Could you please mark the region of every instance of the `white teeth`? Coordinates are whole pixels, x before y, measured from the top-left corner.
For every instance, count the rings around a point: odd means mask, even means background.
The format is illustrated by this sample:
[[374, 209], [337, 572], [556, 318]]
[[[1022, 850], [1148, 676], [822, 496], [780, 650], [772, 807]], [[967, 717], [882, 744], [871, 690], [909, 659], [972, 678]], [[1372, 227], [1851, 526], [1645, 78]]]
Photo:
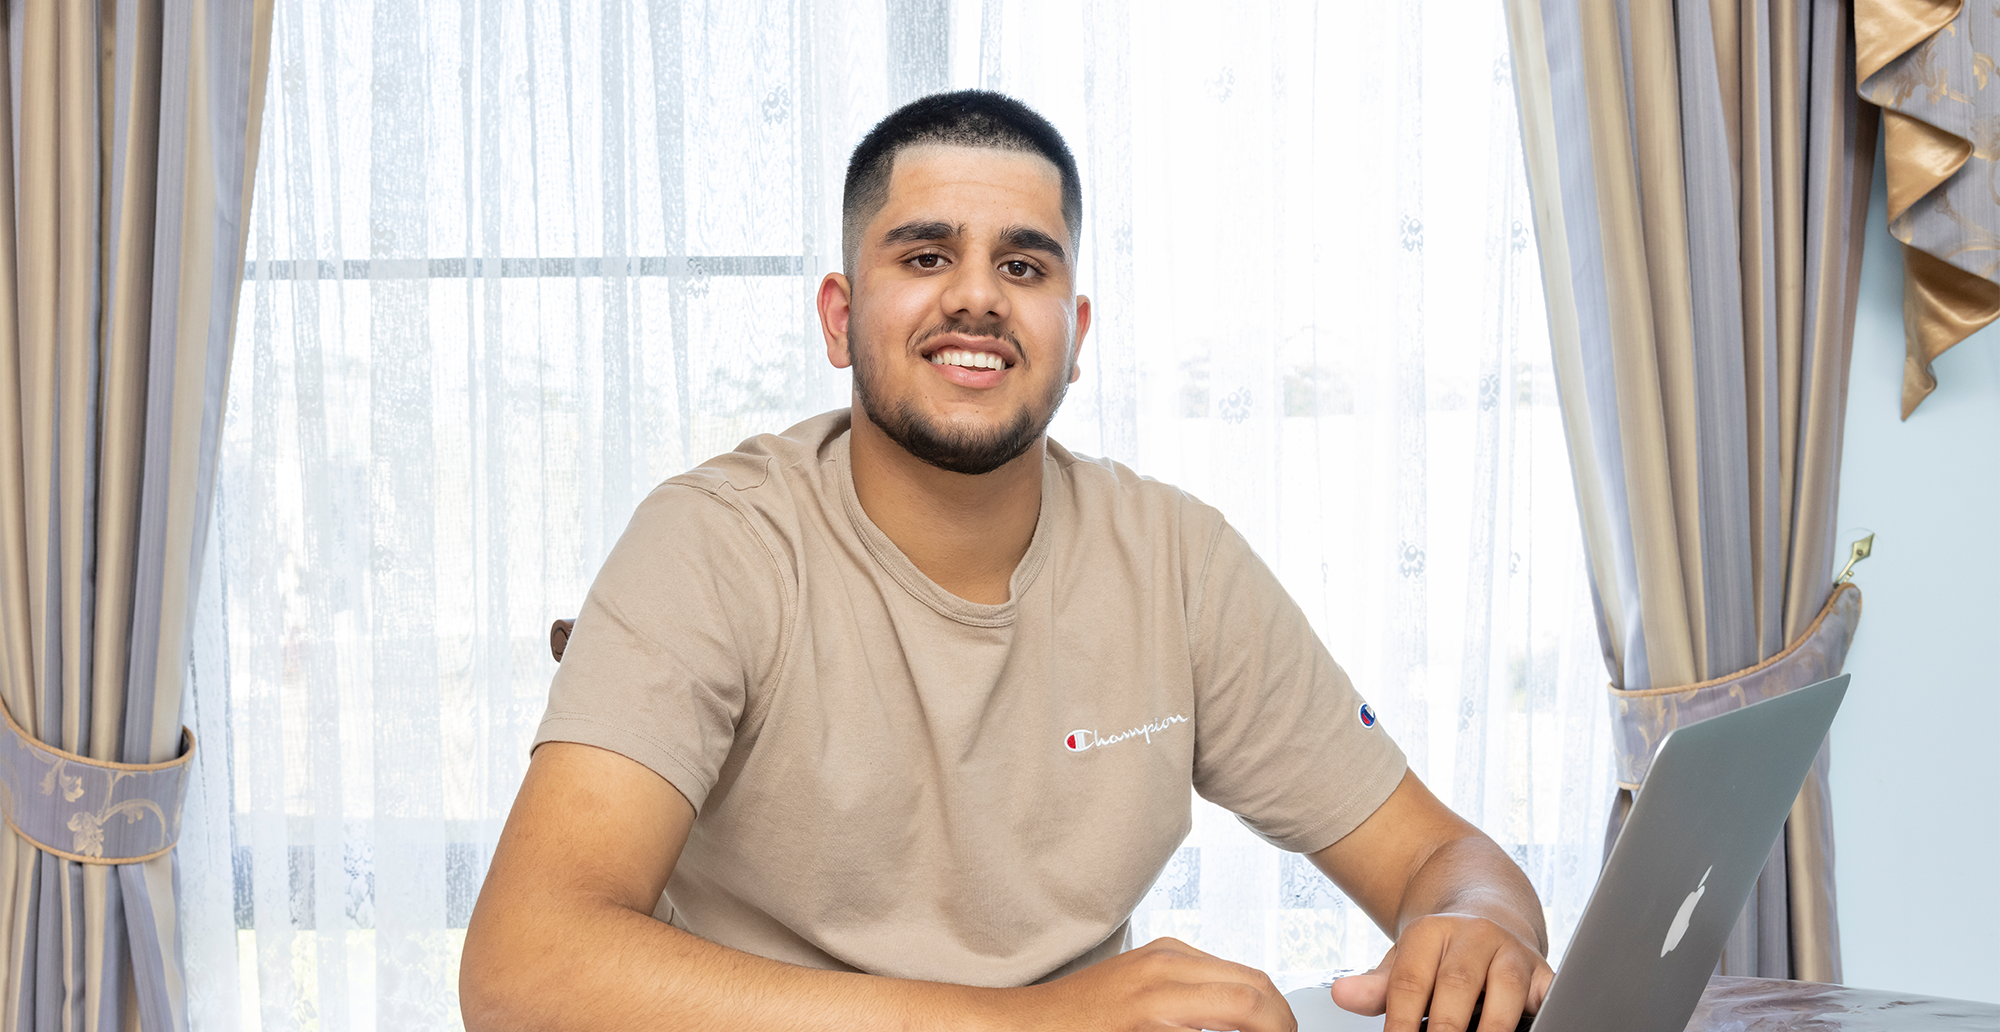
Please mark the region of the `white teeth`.
[[945, 349], [933, 354], [929, 360], [934, 364], [959, 366], [968, 368], [1002, 370], [1006, 368], [1006, 362], [999, 356], [988, 353], [974, 352], [958, 349]]

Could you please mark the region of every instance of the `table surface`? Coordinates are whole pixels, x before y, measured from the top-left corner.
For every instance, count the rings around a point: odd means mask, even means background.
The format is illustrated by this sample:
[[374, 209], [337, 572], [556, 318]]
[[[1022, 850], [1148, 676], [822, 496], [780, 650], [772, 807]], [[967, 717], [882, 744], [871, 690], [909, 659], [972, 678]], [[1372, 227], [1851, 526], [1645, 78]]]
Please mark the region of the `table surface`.
[[1713, 977], [1688, 1026], [1689, 1032], [1960, 1032], [2000, 1030], [2000, 1005], [1819, 983], [1732, 977]]
[[[1753, 978], [1713, 977], [1686, 1028], [1688, 1032], [1980, 1032], [2000, 1032], [2000, 1005], [1819, 983]], [[1300, 1032], [1380, 1032], [1381, 1019], [1349, 1014], [1333, 1006], [1321, 987], [1288, 994], [1299, 1021]]]

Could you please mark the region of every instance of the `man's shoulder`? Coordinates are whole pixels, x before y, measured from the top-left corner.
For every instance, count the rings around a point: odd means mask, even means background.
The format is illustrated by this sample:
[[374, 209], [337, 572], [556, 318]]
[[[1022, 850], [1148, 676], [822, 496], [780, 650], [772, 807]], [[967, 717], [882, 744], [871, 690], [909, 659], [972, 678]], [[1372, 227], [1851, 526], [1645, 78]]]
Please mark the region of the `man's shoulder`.
[[781, 432], [761, 434], [746, 439], [730, 451], [713, 456], [697, 466], [667, 479], [660, 488], [683, 487], [733, 500], [756, 496], [759, 491], [785, 479], [787, 474], [817, 477], [819, 464], [827, 460], [836, 443], [849, 432], [851, 422], [849, 409], [835, 409], [809, 418]]
[[680, 548], [703, 552], [714, 550], [718, 539], [758, 540], [757, 548], [774, 555], [786, 552], [785, 542], [796, 537], [801, 519], [814, 519], [805, 511], [833, 504], [822, 468], [832, 448], [848, 431], [848, 412], [844, 409], [817, 415], [781, 432], [750, 437], [738, 445], [660, 483], [638, 504], [625, 537], [653, 548]]
[[1049, 460], [1068, 487], [1068, 495], [1086, 525], [1093, 524], [1121, 534], [1137, 532], [1150, 535], [1171, 530], [1185, 540], [1205, 541], [1227, 522], [1221, 512], [1178, 486], [1140, 474], [1117, 460], [1074, 453], [1051, 439], [1048, 448]]

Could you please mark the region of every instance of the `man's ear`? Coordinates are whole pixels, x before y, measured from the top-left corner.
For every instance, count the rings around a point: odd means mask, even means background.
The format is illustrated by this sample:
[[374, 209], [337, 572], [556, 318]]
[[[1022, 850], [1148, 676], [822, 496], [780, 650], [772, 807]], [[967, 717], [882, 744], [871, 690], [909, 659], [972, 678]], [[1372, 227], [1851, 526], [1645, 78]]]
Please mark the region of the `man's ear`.
[[851, 285], [845, 274], [834, 272], [826, 275], [821, 282], [817, 297], [817, 307], [829, 361], [834, 368], [847, 368], [853, 363], [849, 346], [848, 329], [851, 316]]
[[1078, 294], [1075, 299], [1076, 313], [1076, 329], [1071, 358], [1070, 383], [1075, 383], [1080, 379], [1081, 373], [1080, 356], [1086, 335], [1090, 327], [1092, 311], [1090, 299], [1086, 296]]

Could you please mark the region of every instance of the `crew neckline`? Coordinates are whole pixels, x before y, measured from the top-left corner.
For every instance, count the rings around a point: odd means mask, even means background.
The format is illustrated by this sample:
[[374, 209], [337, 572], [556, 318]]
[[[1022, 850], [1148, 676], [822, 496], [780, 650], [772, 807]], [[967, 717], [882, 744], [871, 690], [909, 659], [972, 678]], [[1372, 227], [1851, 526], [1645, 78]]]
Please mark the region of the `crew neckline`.
[[876, 562], [912, 596], [949, 620], [972, 626], [997, 627], [1013, 623], [1017, 616], [1020, 600], [1038, 575], [1048, 552], [1056, 506], [1054, 496], [1061, 482], [1056, 463], [1045, 452], [1042, 467], [1043, 484], [1037, 523], [1029, 545], [1009, 579], [1009, 600], [994, 605], [969, 601], [943, 588], [918, 568], [868, 515], [859, 500], [851, 473], [851, 424], [829, 451], [849, 521]]

